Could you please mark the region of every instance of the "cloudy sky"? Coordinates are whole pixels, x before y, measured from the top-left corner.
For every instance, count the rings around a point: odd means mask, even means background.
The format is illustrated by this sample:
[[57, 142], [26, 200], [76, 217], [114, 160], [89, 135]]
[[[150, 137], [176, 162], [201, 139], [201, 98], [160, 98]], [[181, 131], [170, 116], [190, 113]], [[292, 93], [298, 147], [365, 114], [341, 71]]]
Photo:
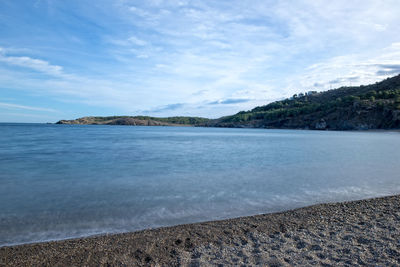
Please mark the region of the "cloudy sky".
[[148, 0], [144, 1], [116, 0], [0, 0], [0, 122], [54, 122], [60, 119], [72, 119], [83, 116], [124, 115], [137, 115], [168, 116], [177, 115], [217, 117], [245, 110], [309, 90], [321, 91], [346, 85], [368, 84], [400, 73], [400, 0], [358, 1], [339, 0], [281, 1], [234, 0], [224, 1]]

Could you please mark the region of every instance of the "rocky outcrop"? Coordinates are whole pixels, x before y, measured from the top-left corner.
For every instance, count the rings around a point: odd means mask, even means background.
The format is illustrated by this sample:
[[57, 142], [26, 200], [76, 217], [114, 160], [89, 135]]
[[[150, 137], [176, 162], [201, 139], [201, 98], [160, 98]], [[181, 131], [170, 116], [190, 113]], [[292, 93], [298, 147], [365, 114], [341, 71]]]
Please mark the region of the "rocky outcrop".
[[320, 120], [320, 121], [315, 124], [315, 129], [320, 130], [325, 130], [327, 128], [327, 124], [325, 120], [323, 119]]

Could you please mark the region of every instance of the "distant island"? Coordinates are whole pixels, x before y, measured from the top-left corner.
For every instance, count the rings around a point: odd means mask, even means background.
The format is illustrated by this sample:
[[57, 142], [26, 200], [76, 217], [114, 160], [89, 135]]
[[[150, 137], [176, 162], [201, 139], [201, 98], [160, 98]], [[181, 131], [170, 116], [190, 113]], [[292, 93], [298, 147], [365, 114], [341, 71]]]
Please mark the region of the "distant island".
[[400, 75], [366, 86], [343, 87], [322, 92], [312, 91], [297, 94], [290, 98], [254, 108], [248, 111], [242, 111], [234, 115], [222, 117], [217, 119], [211, 119], [196, 117], [175, 117], [161, 118], [145, 116], [86, 117], [73, 120], [61, 120], [56, 124], [88, 124], [166, 126], [194, 126], [217, 127], [252, 128], [308, 129], [323, 130], [357, 130], [380, 129], [400, 129]]

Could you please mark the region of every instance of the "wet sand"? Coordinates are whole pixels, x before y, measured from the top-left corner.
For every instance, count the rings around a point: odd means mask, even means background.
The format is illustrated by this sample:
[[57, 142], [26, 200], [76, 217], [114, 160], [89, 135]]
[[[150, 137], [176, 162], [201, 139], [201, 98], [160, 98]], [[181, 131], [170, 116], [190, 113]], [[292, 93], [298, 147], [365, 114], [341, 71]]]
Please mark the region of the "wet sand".
[[0, 266], [210, 266], [296, 266], [314, 265], [321, 266], [352, 266], [359, 265], [382, 266], [400, 266], [400, 195], [388, 197], [332, 204], [322, 204], [284, 212], [217, 221], [192, 224], [127, 233], [32, 244], [0, 248]]

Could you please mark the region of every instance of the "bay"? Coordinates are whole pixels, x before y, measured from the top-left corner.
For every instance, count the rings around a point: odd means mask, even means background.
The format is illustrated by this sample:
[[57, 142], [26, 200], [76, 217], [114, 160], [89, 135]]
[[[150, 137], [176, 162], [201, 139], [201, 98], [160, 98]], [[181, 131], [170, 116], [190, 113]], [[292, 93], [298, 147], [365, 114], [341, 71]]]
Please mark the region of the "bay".
[[400, 134], [396, 132], [349, 132], [186, 127], [162, 127], [31, 124], [13, 124], [1, 123], [0, 128], [0, 246], [69, 238], [98, 234], [123, 232], [165, 226], [281, 211], [318, 203], [352, 200], [400, 193]]

